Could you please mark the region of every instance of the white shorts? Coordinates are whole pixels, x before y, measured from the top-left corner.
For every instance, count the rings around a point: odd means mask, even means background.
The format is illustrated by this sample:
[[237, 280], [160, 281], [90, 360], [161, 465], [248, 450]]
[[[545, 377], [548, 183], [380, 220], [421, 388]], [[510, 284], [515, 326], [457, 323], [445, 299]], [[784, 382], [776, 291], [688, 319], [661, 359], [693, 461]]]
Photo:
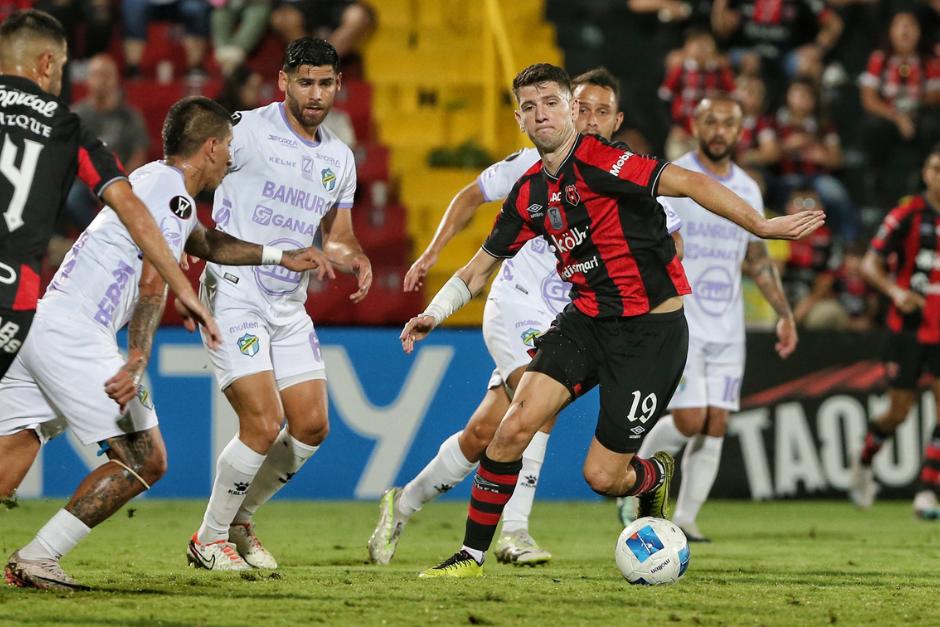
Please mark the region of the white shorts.
[[61, 431], [62, 420], [85, 445], [156, 427], [158, 422], [149, 390], [141, 386], [138, 396], [129, 403], [127, 412], [122, 415], [117, 404], [104, 393], [105, 382], [116, 374], [126, 361], [119, 351], [114, 335], [90, 321], [70, 320], [56, 314], [48, 315], [37, 314], [27, 339], [0, 385], [0, 435], [11, 435], [26, 429], [34, 429], [44, 442]]
[[728, 343], [706, 342], [690, 336], [687, 361], [681, 380], [669, 405], [670, 409], [700, 408], [713, 407], [735, 411], [739, 409], [740, 395], [745, 359], [745, 343]]
[[276, 323], [271, 322], [258, 310], [227, 298], [223, 293], [217, 293], [212, 308], [221, 332], [223, 344], [216, 350], [207, 349], [214, 368], [218, 385], [222, 391], [237, 379], [265, 371], [273, 371], [279, 390], [304, 381], [326, 378], [325, 366], [321, 354], [319, 341], [310, 317], [302, 307], [295, 314]]
[[496, 365], [488, 384], [488, 389], [501, 386], [507, 381], [510, 374], [517, 369], [528, 365], [532, 358], [530, 351], [535, 351], [534, 340], [548, 329], [555, 317], [554, 313], [548, 311], [541, 298], [532, 298], [530, 302], [522, 299], [504, 299], [489, 297], [485, 305], [482, 328], [484, 340], [488, 350]]

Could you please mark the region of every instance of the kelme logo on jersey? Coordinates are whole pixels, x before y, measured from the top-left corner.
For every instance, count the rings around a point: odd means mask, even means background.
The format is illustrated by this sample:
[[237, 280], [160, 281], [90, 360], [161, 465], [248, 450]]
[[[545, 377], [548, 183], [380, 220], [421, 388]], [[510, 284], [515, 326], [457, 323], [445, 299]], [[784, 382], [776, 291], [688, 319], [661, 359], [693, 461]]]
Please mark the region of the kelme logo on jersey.
[[237, 339], [237, 345], [241, 353], [249, 357], [252, 357], [258, 353], [260, 348], [260, 341], [258, 337], [252, 334], [246, 333]]
[[572, 206], [577, 206], [580, 202], [580, 196], [578, 190], [574, 184], [570, 184], [565, 187], [565, 196], [568, 203]]
[[183, 196], [175, 196], [170, 201], [169, 205], [170, 209], [175, 216], [183, 220], [187, 220], [192, 215], [193, 207], [193, 202], [189, 199]]
[[330, 168], [326, 168], [321, 171], [321, 181], [324, 187], [328, 191], [333, 191], [336, 186], [336, 175]]
[[534, 328], [529, 328], [521, 333], [521, 338], [524, 344], [530, 347], [534, 347], [535, 343], [535, 339], [541, 334], [540, 331]]

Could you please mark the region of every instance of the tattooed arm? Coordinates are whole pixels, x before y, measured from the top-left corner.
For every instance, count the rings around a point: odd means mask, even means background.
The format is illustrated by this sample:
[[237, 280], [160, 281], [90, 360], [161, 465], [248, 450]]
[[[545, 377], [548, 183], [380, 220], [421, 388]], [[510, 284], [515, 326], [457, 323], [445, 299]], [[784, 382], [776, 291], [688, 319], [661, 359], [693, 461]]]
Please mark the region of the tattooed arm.
[[746, 274], [752, 277], [766, 299], [778, 314], [779, 318], [776, 329], [779, 342], [774, 346], [781, 358], [786, 358], [795, 350], [798, 340], [794, 317], [786, 298], [778, 271], [768, 253], [766, 245], [763, 241], [749, 243], [743, 268]]
[[[209, 229], [198, 223], [184, 245], [186, 253], [212, 262], [227, 265], [261, 265], [263, 261], [263, 246], [238, 239], [215, 229]], [[320, 280], [334, 277], [332, 266], [324, 253], [312, 246], [304, 249], [284, 250], [279, 265], [296, 272], [315, 269]]]
[[137, 394], [139, 384], [151, 355], [153, 335], [162, 317], [166, 299], [167, 289], [165, 282], [153, 265], [145, 257], [139, 283], [139, 296], [128, 327], [128, 358], [117, 374], [106, 382], [105, 389], [109, 396], [118, 403], [122, 411]]

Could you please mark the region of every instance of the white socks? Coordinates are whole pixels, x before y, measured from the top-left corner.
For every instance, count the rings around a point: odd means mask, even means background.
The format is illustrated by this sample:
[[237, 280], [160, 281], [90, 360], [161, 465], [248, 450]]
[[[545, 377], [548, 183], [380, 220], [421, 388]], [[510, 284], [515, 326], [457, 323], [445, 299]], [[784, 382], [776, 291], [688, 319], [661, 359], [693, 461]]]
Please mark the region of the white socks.
[[250, 486], [265, 459], [265, 455], [256, 452], [241, 441], [236, 435], [223, 450], [218, 458], [212, 492], [202, 524], [197, 533], [199, 543], [204, 544], [227, 539], [230, 526], [245, 497]]
[[273, 497], [320, 447], [308, 445], [292, 437], [288, 432], [288, 428], [284, 427], [269, 450], [266, 458], [254, 478], [234, 519], [233, 523], [244, 524], [249, 523], [257, 509]]
[[682, 462], [682, 478], [673, 519], [676, 524], [681, 525], [694, 522], [712, 487], [717, 476], [724, 437], [717, 437], [700, 435], [692, 439], [686, 448]]
[[19, 555], [24, 559], [53, 559], [57, 560], [74, 548], [82, 539], [90, 533], [91, 528], [65, 509], [60, 509], [39, 531], [31, 542], [19, 550]]
[[442, 443], [436, 456], [403, 488], [398, 506], [399, 512], [406, 520], [424, 505], [463, 480], [476, 468], [477, 464], [466, 459], [459, 446], [458, 439], [461, 432], [457, 432]]
[[660, 451], [665, 451], [674, 456], [690, 439], [680, 432], [675, 425], [674, 419], [671, 414], [666, 414], [659, 419], [653, 428], [646, 436], [637, 454], [639, 458], [647, 459]]
[[544, 459], [549, 435], [539, 430], [535, 435], [523, 453], [522, 468], [519, 474], [515, 489], [503, 512], [502, 521], [502, 533], [509, 533], [519, 530], [527, 530], [529, 517], [531, 512], [539, 476]]

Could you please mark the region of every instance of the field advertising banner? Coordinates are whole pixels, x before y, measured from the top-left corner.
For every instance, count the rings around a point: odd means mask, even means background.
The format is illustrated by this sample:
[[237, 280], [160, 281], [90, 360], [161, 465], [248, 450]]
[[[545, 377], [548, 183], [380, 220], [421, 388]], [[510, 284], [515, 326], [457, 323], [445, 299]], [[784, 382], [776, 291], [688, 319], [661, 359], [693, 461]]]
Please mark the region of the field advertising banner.
[[[331, 430], [326, 443], [281, 492], [280, 498], [375, 499], [389, 486], [406, 483], [435, 455], [441, 442], [464, 425], [483, 395], [493, 367], [478, 330], [437, 330], [410, 356], [402, 353], [397, 329], [325, 328], [319, 331], [320, 348], [327, 364]], [[773, 351], [774, 335], [754, 332], [748, 336], [747, 364], [742, 393], [742, 410], [731, 418], [714, 497], [752, 499], [843, 496], [849, 477], [849, 456], [860, 448], [867, 423], [887, 405], [880, 357], [883, 335], [804, 334], [795, 356], [782, 362]], [[215, 457], [237, 430], [236, 417], [215, 382], [206, 353], [196, 337], [180, 329], [159, 330], [145, 386], [156, 407], [169, 455], [169, 471], [146, 496], [206, 498], [210, 490]], [[583, 482], [581, 467], [596, 424], [598, 404], [596, 390], [564, 410], [551, 437], [538, 490], [539, 499], [599, 499]], [[933, 397], [924, 389], [919, 403], [894, 440], [876, 457], [874, 467], [885, 496], [907, 497], [913, 493], [925, 439], [932, 429], [935, 412]], [[88, 469], [102, 462], [95, 446], [85, 447], [67, 433], [47, 444], [20, 490], [21, 497], [69, 495]], [[445, 494], [444, 498], [467, 498], [469, 481]]]

